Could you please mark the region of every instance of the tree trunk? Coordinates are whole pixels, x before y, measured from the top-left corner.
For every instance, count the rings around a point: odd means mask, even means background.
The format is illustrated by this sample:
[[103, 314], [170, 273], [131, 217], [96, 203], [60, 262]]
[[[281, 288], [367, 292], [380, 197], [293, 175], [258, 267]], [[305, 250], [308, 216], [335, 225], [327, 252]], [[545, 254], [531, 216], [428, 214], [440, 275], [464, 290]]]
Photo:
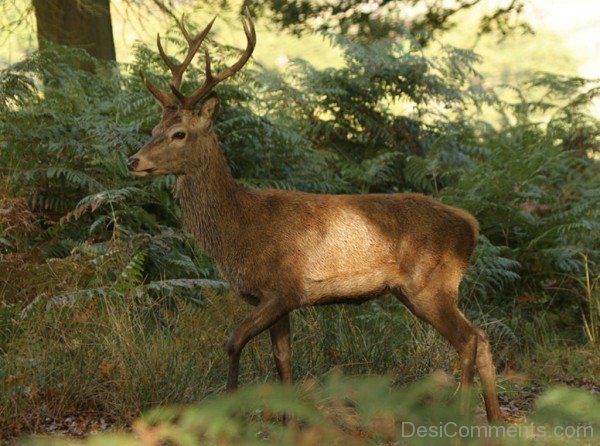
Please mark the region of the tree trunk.
[[[90, 55], [103, 60], [115, 60], [115, 54], [110, 11], [110, 0], [33, 0], [33, 4], [37, 23], [38, 44], [40, 49], [44, 48], [47, 41], [63, 45], [85, 49]], [[82, 67], [89, 70], [93, 67]]]

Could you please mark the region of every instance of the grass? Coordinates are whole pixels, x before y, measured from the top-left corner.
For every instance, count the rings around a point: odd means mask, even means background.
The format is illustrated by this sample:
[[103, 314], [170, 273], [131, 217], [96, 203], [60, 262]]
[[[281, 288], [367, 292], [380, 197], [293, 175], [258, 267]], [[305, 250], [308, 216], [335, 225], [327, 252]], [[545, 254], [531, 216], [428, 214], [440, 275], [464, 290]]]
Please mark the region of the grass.
[[[224, 346], [231, 331], [248, 311], [246, 305], [228, 292], [208, 292], [203, 307], [179, 301], [175, 312], [162, 312], [172, 328], [166, 328], [156, 320], [156, 301], [134, 299], [92, 299], [66, 305], [48, 305], [43, 299], [31, 304], [25, 312], [22, 304], [5, 305], [2, 309], [4, 324], [0, 347], [0, 417], [6, 431], [15, 426], [34, 431], [44, 419], [84, 412], [103, 414], [125, 425], [151, 407], [194, 402], [224, 391], [227, 363]], [[396, 385], [410, 383], [437, 370], [458, 374], [459, 367], [456, 355], [449, 346], [433, 329], [417, 320], [393, 298], [359, 306], [341, 306], [302, 310], [293, 314], [294, 377], [301, 382], [329, 375], [333, 369], [348, 375], [388, 375]], [[529, 393], [533, 382], [541, 388], [559, 377], [574, 376], [596, 380], [600, 369], [598, 353], [584, 348], [574, 351], [557, 343], [518, 351], [495, 346], [502, 356], [496, 361], [515, 366], [517, 373], [507, 368], [507, 374], [499, 378], [499, 386], [506, 399], [518, 398], [520, 393]], [[240, 379], [243, 385], [277, 380], [267, 336], [261, 335], [244, 349]]]
[[[174, 330], [164, 329], [154, 318], [149, 302], [109, 300], [91, 300], [67, 306], [48, 306], [41, 301], [31, 307], [24, 318], [21, 306], [13, 306], [11, 315], [4, 315], [12, 324], [4, 338], [2, 375], [0, 379], [0, 419], [17, 420], [27, 414], [27, 423], [77, 410], [100, 411], [121, 419], [140, 412], [152, 406], [194, 401], [224, 390], [227, 361], [224, 346], [230, 332], [247, 311], [246, 305], [229, 293], [207, 295], [205, 308], [182, 302], [173, 316]], [[353, 374], [380, 374], [391, 370], [398, 381], [409, 381], [439, 368], [448, 368], [455, 358], [441, 338], [394, 303], [390, 302], [399, 311], [396, 317], [382, 317], [377, 307], [358, 309], [343, 307], [301, 311], [293, 317], [295, 375], [299, 378], [319, 376], [334, 368]], [[261, 336], [244, 349], [241, 383], [275, 380], [276, 374], [271, 357], [268, 336]]]

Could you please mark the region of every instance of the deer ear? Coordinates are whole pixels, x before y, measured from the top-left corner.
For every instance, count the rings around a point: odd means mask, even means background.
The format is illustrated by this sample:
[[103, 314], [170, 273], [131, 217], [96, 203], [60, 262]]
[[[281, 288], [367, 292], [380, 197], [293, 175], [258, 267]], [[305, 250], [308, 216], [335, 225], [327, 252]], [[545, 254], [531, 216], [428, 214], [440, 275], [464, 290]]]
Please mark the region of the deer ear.
[[204, 101], [201, 107], [200, 112], [200, 117], [202, 122], [208, 127], [213, 123], [218, 113], [220, 103], [217, 95], [213, 93]]

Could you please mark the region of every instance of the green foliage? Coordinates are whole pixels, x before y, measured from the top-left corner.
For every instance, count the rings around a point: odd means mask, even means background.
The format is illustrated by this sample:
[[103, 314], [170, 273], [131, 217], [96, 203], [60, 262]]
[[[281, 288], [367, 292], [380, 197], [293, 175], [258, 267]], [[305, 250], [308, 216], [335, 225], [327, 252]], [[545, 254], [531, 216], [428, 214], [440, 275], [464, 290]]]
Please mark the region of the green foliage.
[[[195, 406], [158, 408], [147, 413], [133, 424], [133, 433], [102, 434], [76, 444], [151, 445], [163, 442], [186, 445], [205, 444], [263, 444], [268, 443], [280, 445], [329, 444], [377, 444], [399, 442], [410, 445], [442, 445], [450, 443], [458, 445], [483, 445], [492, 442], [499, 445], [527, 445], [534, 439], [537, 444], [555, 444], [567, 440], [590, 444], [596, 440], [600, 426], [600, 400], [595, 396], [571, 389], [557, 388], [549, 391], [541, 396], [531, 422], [527, 424], [488, 426], [471, 416], [461, 415], [460, 398], [452, 395], [452, 387], [445, 376], [436, 375], [405, 388], [393, 388], [385, 378], [375, 377], [356, 379], [331, 375], [322, 386], [313, 383], [297, 388], [274, 385], [258, 385], [247, 387], [232, 395], [212, 397]], [[61, 441], [40, 439], [27, 442], [34, 445], [57, 444], [73, 444], [73, 440]], [[283, 416], [291, 417], [292, 422], [281, 421]]]
[[[485, 102], [490, 99], [468, 85], [470, 77], [474, 72], [473, 63], [478, 59], [472, 53], [446, 47], [439, 56], [428, 58], [424, 56], [418, 43], [409, 39], [403, 41], [383, 40], [367, 45], [361, 45], [339, 36], [331, 36], [333, 43], [340, 46], [345, 56], [346, 66], [339, 69], [316, 70], [301, 60], [296, 60], [290, 68], [290, 83], [274, 82], [268, 99], [275, 102], [272, 115], [280, 125], [295, 126], [319, 150], [329, 154], [330, 168], [341, 175], [346, 184], [341, 190], [345, 192], [388, 192], [409, 189], [433, 192], [442, 187], [441, 178], [432, 178], [426, 171], [432, 167], [423, 165], [424, 155], [430, 152], [441, 153], [448, 161], [459, 165], [470, 162], [469, 155], [480, 150], [460, 141], [467, 123], [443, 113], [443, 109], [458, 111], [470, 104]], [[403, 108], [412, 112], [399, 113]]]
[[[547, 89], [543, 99], [530, 102], [525, 100], [512, 104], [497, 104], [505, 120], [503, 127], [480, 126], [477, 138], [486, 144], [489, 151], [481, 154], [480, 162], [464, 171], [457, 180], [441, 193], [442, 199], [470, 210], [478, 217], [484, 238], [479, 250], [480, 255], [490, 254], [499, 248], [485, 248], [490, 244], [502, 248], [502, 256], [512, 260], [499, 267], [497, 260], [477, 269], [485, 283], [477, 285], [481, 291], [501, 288], [513, 281], [516, 289], [515, 297], [530, 295], [537, 305], [543, 304], [568, 311], [564, 322], [577, 311], [584, 289], [579, 279], [585, 274], [584, 258], [591, 258], [592, 277], [597, 277], [600, 245], [597, 234], [600, 229], [600, 198], [598, 161], [598, 122], [588, 114], [587, 107], [598, 91], [597, 85], [580, 79], [569, 79], [543, 74], [531, 80], [531, 86]], [[540, 122], [535, 113], [541, 109], [545, 110], [547, 120]], [[511, 269], [519, 275], [502, 273]]]

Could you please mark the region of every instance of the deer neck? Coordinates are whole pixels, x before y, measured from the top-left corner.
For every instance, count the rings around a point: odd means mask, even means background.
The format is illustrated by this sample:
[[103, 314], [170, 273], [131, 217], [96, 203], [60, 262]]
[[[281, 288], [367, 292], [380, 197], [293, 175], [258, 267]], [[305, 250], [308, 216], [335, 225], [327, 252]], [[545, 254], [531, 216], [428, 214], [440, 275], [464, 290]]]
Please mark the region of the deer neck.
[[215, 137], [214, 146], [209, 149], [201, 149], [203, 158], [198, 167], [191, 173], [179, 176], [176, 185], [176, 194], [182, 206], [185, 222], [188, 229], [201, 244], [204, 250], [219, 264], [225, 262], [233, 244], [236, 233], [235, 229], [242, 219], [242, 212], [240, 198], [243, 191], [235, 182], [224, 155], [219, 147]]

